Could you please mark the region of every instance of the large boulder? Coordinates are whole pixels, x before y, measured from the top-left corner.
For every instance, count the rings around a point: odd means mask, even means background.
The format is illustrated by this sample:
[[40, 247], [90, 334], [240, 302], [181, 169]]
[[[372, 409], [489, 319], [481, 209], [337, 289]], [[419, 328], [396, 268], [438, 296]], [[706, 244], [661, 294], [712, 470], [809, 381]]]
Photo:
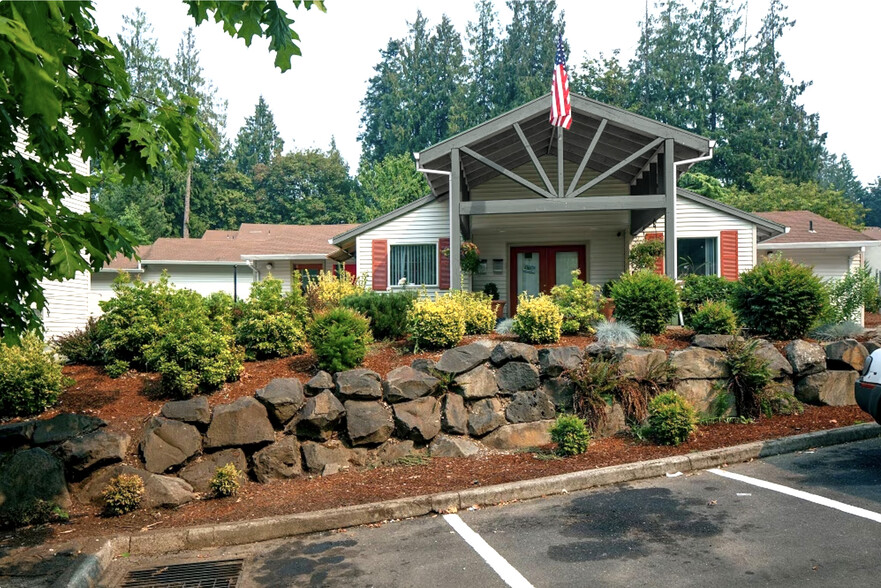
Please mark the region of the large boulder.
[[41, 448], [32, 448], [5, 455], [0, 457], [0, 516], [14, 512], [20, 508], [30, 506], [36, 499], [54, 503], [64, 508], [69, 507], [70, 501], [62, 462], [56, 457]]
[[178, 476], [191, 485], [196, 492], [205, 493], [210, 492], [210, 483], [216, 473], [217, 469], [232, 463], [238, 471], [243, 472], [247, 471], [247, 460], [243, 451], [238, 448], [232, 448], [201, 456], [198, 460], [188, 464], [179, 471]]
[[[725, 351], [730, 343], [735, 339], [735, 336], [731, 335], [715, 334], [696, 334], [692, 341], [692, 345], [704, 348]], [[736, 337], [742, 341], [743, 337]]]
[[163, 473], [172, 468], [181, 464], [201, 450], [202, 442], [202, 436], [196, 427], [182, 422], [161, 417], [152, 417], [146, 426], [140, 446], [141, 454], [147, 470], [154, 473]]
[[19, 421], [21, 422], [0, 425], [0, 451], [5, 451], [31, 443], [36, 424], [35, 421]]
[[554, 418], [556, 413], [554, 405], [545, 393], [536, 390], [532, 391], [517, 392], [514, 396], [512, 401], [506, 409], [505, 414], [508, 421], [512, 423], [525, 423]]
[[472, 370], [487, 361], [490, 357], [492, 349], [489, 345], [478, 342], [445, 351], [436, 365], [436, 370], [454, 375], [461, 374]]
[[501, 393], [505, 393], [509, 394], [522, 391], [529, 391], [537, 389], [540, 384], [539, 372], [537, 367], [528, 363], [511, 361], [505, 364], [496, 371], [496, 380]]
[[792, 374], [792, 366], [788, 360], [776, 349], [772, 343], [763, 339], [759, 339], [755, 352], [756, 356], [767, 361], [772, 378], [783, 378]]
[[734, 405], [733, 398], [724, 387], [726, 380], [681, 380], [676, 383], [675, 390], [691, 404], [701, 416], [717, 416], [717, 413], [722, 412], [722, 416], [730, 416], [734, 414]]
[[510, 450], [542, 446], [551, 443], [550, 430], [555, 421], [541, 421], [526, 423], [505, 425], [497, 429], [482, 439], [481, 442], [489, 448], [501, 450]]
[[320, 371], [307, 382], [306, 383], [304, 388], [306, 396], [314, 396], [326, 390], [333, 390], [335, 386], [332, 375], [325, 371]]
[[712, 379], [727, 378], [730, 373], [724, 354], [720, 351], [693, 346], [685, 349], [672, 351], [670, 355], [671, 366], [675, 369], [678, 378], [687, 379]]
[[566, 371], [577, 368], [583, 360], [583, 353], [581, 349], [575, 346], [567, 346], [563, 347], [547, 348], [539, 350], [539, 359], [542, 375], [548, 377], [557, 377], [561, 375]]
[[428, 449], [429, 453], [432, 457], [468, 457], [477, 454], [481, 447], [475, 442], [469, 439], [461, 437], [456, 437], [440, 434], [433, 440]]
[[411, 362], [411, 367], [416, 370], [430, 375], [434, 374], [436, 370], [436, 363], [433, 359], [429, 358], [417, 358]]
[[618, 366], [619, 374], [627, 378], [648, 379], [652, 372], [667, 361], [667, 356], [664, 350], [658, 349], [651, 349], [630, 348], [621, 350], [618, 362]]
[[98, 418], [86, 415], [67, 413], [62, 413], [50, 419], [36, 421], [32, 439], [33, 444], [42, 446], [60, 443], [67, 440], [96, 430], [107, 425], [106, 422]]
[[467, 372], [461, 374], [456, 377], [454, 383], [465, 399], [475, 399], [492, 397], [496, 396], [499, 392], [498, 386], [493, 372], [489, 369], [481, 365]]
[[489, 398], [475, 401], [469, 409], [468, 428], [469, 435], [477, 436], [482, 436], [505, 424], [506, 420], [502, 412], [502, 406], [500, 401], [496, 398]]
[[573, 403], [575, 388], [573, 383], [569, 378], [561, 377], [556, 378], [550, 378], [545, 381], [542, 387], [542, 391], [547, 395], [558, 409], [565, 412], [573, 410]]
[[465, 406], [463, 396], [456, 394], [449, 393], [444, 396], [443, 402], [441, 424], [444, 432], [459, 435], [465, 435], [467, 431], [468, 414]]
[[130, 441], [128, 434], [108, 431], [104, 428], [66, 441], [59, 446], [58, 455], [63, 460], [68, 471], [73, 478], [80, 478], [93, 470], [106, 465], [121, 461], [124, 457]]
[[366, 464], [368, 455], [367, 450], [362, 448], [354, 449], [347, 448], [338, 440], [333, 440], [322, 444], [311, 441], [302, 442], [303, 465], [309, 472], [322, 473], [329, 465], [339, 469], [343, 469], [353, 466], [362, 466]]
[[394, 430], [394, 424], [391, 412], [381, 401], [363, 401], [349, 400], [345, 402], [347, 432], [352, 445], [373, 445], [382, 443], [388, 439]]
[[490, 358], [493, 364], [500, 366], [510, 361], [523, 362], [538, 364], [538, 350], [534, 347], [524, 343], [505, 341], [493, 348]]
[[300, 447], [297, 439], [293, 436], [284, 436], [281, 440], [266, 447], [255, 453], [252, 458], [253, 467], [252, 471], [255, 477], [259, 482], [264, 483], [296, 477], [302, 473]]
[[206, 433], [205, 444], [206, 449], [216, 449], [241, 446], [253, 446], [268, 443], [275, 440], [275, 433], [265, 407], [253, 397], [243, 397], [229, 404], [221, 405], [215, 407], [212, 421]]
[[400, 402], [417, 399], [432, 394], [440, 383], [439, 379], [428, 374], [408, 366], [403, 366], [389, 372], [383, 385], [385, 400], [390, 403]]
[[196, 396], [186, 400], [170, 401], [163, 405], [161, 409], [161, 415], [166, 418], [185, 422], [198, 425], [207, 425], [211, 419], [211, 412], [207, 398], [204, 396]]
[[846, 370], [850, 369], [861, 372], [868, 356], [868, 351], [865, 346], [853, 339], [844, 339], [846, 340], [830, 342], [823, 345], [827, 361], [827, 369], [838, 370]]
[[376, 453], [376, 457], [380, 463], [387, 465], [393, 464], [399, 460], [408, 456], [414, 451], [414, 442], [411, 440], [399, 440], [391, 437], [386, 443], [379, 447]]
[[626, 423], [626, 416], [620, 403], [615, 402], [610, 405], [606, 405], [604, 418], [595, 433], [596, 437], [607, 437], [612, 436], [627, 428]]
[[434, 438], [441, 430], [441, 404], [436, 398], [426, 397], [394, 405], [394, 414], [398, 437], [421, 442], [427, 442]]
[[798, 399], [806, 403], [836, 406], [844, 406], [856, 404], [854, 387], [859, 373], [852, 370], [827, 370], [827, 371], [811, 374], [798, 380], [795, 389], [795, 394]]
[[299, 436], [324, 440], [329, 439], [334, 429], [346, 412], [342, 403], [328, 390], [324, 390], [315, 396], [308, 398], [299, 415], [289, 423], [286, 432], [295, 433]]
[[794, 376], [801, 377], [821, 372], [826, 369], [826, 354], [822, 347], [819, 345], [802, 340], [793, 340], [785, 346], [784, 353], [787, 359], [791, 364]]
[[380, 376], [376, 372], [366, 369], [360, 368], [336, 373], [335, 377], [336, 383], [336, 393], [344, 400], [352, 399], [359, 400], [377, 400], [382, 398], [382, 389]]
[[177, 507], [197, 499], [192, 486], [184, 480], [176, 477], [155, 474], [126, 465], [115, 465], [97, 471], [84, 482], [77, 493], [78, 499], [98, 505], [103, 504], [102, 493], [112, 479], [122, 474], [139, 476], [144, 483], [144, 493], [140, 503], [141, 508]]
[[254, 397], [265, 406], [272, 422], [278, 427], [284, 427], [299, 411], [305, 403], [305, 397], [303, 387], [300, 381], [295, 378], [275, 378], [268, 383], [266, 387], [257, 390]]

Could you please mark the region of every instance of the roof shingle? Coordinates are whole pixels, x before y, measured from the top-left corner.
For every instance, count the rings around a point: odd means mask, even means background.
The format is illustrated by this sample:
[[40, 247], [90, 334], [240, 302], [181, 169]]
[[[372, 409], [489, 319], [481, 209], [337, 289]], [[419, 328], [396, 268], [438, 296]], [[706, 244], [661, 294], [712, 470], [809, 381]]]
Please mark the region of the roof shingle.
[[800, 210], [798, 211], [780, 211], [755, 213], [759, 216], [789, 227], [788, 232], [769, 239], [764, 242], [777, 244], [794, 243], [864, 242], [875, 239], [810, 211]]

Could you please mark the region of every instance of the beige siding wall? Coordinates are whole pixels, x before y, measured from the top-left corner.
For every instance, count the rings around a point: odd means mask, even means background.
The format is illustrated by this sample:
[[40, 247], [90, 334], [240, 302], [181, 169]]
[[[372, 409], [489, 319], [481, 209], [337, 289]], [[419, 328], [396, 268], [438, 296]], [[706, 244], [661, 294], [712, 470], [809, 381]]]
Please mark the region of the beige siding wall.
[[824, 279], [841, 279], [850, 269], [858, 269], [861, 265], [861, 257], [858, 249], [845, 249], [827, 249], [822, 251], [797, 249], [774, 249], [774, 253], [778, 252], [783, 256], [796, 262], [812, 266], [815, 274]]
[[[742, 273], [751, 269], [756, 263], [756, 228], [752, 223], [682, 197], [677, 197], [677, 217], [676, 238], [687, 238], [715, 237], [717, 241], [717, 274], [721, 268], [719, 250], [719, 238], [721, 230], [738, 230], [738, 271]], [[642, 242], [646, 232], [664, 232], [665, 219], [662, 215], [657, 222], [633, 238], [633, 243]]]

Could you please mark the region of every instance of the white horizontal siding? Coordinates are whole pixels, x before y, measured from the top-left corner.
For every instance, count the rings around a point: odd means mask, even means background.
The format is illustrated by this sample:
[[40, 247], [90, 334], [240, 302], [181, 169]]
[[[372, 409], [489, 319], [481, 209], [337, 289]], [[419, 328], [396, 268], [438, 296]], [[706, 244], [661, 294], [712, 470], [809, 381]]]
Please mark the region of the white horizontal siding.
[[860, 257], [858, 249], [829, 249], [825, 250], [783, 249], [774, 249], [775, 253], [779, 252], [784, 257], [806, 265], [812, 266], [816, 275], [824, 279], [840, 279], [845, 276], [849, 269], [858, 269], [860, 265]]
[[[718, 249], [720, 245], [719, 237], [722, 230], [738, 230], [738, 272], [742, 273], [748, 271], [756, 265], [756, 229], [754, 224], [729, 214], [679, 196], [676, 201], [677, 222], [676, 231], [676, 238], [688, 238], [715, 237], [717, 241], [717, 274], [721, 269], [721, 261]], [[643, 241], [646, 232], [665, 232], [665, 217], [663, 216], [652, 225], [633, 238], [633, 244]]]

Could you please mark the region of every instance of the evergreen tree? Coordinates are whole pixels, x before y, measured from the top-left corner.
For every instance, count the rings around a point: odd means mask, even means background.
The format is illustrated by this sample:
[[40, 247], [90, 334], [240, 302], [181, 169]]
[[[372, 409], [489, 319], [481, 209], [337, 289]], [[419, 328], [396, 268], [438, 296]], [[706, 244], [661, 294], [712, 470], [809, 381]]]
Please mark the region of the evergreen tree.
[[630, 71], [619, 60], [620, 51], [616, 49], [608, 58], [601, 52], [598, 58], [585, 58], [579, 68], [574, 68], [570, 76], [570, 89], [575, 92], [604, 103], [626, 109], [631, 109], [634, 105], [635, 82], [632, 77]]
[[255, 107], [254, 115], [247, 118], [236, 138], [234, 157], [238, 171], [247, 174], [256, 163], [267, 164], [276, 156], [282, 152], [284, 143], [279, 134], [271, 111], [261, 95]]
[[400, 115], [404, 107], [403, 64], [401, 56], [403, 41], [390, 39], [385, 49], [380, 51], [381, 60], [373, 69], [376, 73], [369, 81], [367, 93], [361, 103], [362, 112], [360, 132], [358, 138], [362, 143], [362, 158], [372, 162], [380, 161], [388, 155], [405, 153], [408, 132], [407, 121]]
[[865, 222], [870, 226], [881, 227], [881, 175], [873, 183], [869, 184], [866, 194], [866, 199], [864, 204], [868, 209]]
[[866, 205], [869, 193], [859, 180], [846, 154], [843, 154], [839, 159], [837, 155], [825, 152], [821, 162], [821, 167], [818, 174], [817, 181], [822, 187], [843, 192], [845, 196], [854, 201]]
[[696, 115], [692, 121], [697, 132], [705, 134], [718, 141], [722, 137], [720, 132], [725, 116], [731, 105], [730, 96], [731, 80], [739, 31], [741, 26], [738, 9], [731, 0], [702, 0], [699, 9], [693, 13], [689, 23], [690, 37], [694, 45], [694, 64], [689, 70], [696, 74], [693, 95], [689, 98]]
[[469, 22], [466, 31], [466, 37], [469, 44], [466, 79], [459, 111], [454, 114], [453, 133], [465, 130], [490, 119], [497, 110], [493, 102], [493, 89], [498, 83], [497, 79], [500, 41], [499, 34], [498, 14], [493, 8], [492, 0], [479, 0], [475, 6], [478, 18], [476, 22]]
[[123, 34], [117, 35], [117, 43], [125, 61], [132, 94], [135, 99], [145, 101], [149, 108], [156, 96], [157, 91], [167, 92], [168, 88], [167, 82], [170, 71], [170, 63], [159, 53], [157, 40], [153, 35], [152, 25], [147, 21], [146, 14], [137, 6], [133, 16], [123, 16]]
[[363, 159], [358, 171], [357, 181], [361, 189], [366, 208], [365, 213], [367, 219], [371, 219], [394, 210], [429, 193], [430, 189], [422, 173], [418, 172], [410, 154], [390, 155], [377, 164]]

